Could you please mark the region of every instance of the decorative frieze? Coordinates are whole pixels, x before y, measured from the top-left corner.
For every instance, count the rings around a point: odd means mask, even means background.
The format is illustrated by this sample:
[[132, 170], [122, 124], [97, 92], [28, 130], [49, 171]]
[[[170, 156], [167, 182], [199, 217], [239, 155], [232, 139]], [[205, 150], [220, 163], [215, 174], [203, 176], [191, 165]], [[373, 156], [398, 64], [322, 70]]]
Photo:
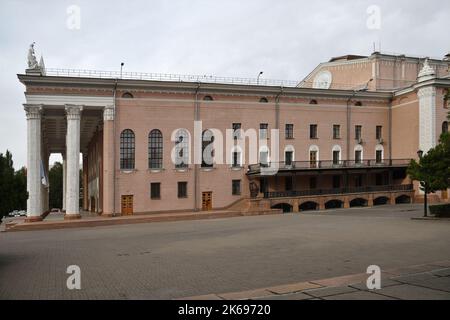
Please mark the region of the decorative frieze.
[[418, 90], [419, 106], [419, 148], [426, 153], [427, 152], [436, 145], [436, 87], [425, 87]]

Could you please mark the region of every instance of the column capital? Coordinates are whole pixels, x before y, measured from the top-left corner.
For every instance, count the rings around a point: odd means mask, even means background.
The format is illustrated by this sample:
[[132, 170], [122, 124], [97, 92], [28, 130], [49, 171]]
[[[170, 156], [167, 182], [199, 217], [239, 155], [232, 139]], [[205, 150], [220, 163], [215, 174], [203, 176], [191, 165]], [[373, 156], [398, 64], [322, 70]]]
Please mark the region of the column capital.
[[79, 120], [81, 115], [82, 109], [83, 111], [83, 106], [81, 105], [72, 105], [66, 104], [65, 107], [65, 109], [68, 121], [69, 120]]
[[115, 117], [115, 110], [113, 105], [106, 105], [103, 112], [103, 120], [106, 121], [113, 121]]
[[42, 107], [42, 105], [38, 104], [24, 104], [24, 109], [26, 113], [27, 120], [34, 119], [41, 119]]

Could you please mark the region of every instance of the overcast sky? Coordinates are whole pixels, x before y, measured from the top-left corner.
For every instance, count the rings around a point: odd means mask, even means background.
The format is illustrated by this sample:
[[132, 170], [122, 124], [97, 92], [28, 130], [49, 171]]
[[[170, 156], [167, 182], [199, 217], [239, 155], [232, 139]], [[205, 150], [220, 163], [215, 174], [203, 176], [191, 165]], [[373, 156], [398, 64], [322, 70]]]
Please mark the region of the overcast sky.
[[[72, 68], [106, 70], [120, 70], [120, 62], [125, 61], [125, 71], [173, 73], [245, 77], [256, 77], [259, 71], [265, 71], [263, 77], [273, 79], [301, 80], [318, 64], [335, 56], [347, 54], [369, 55], [373, 50], [373, 43], [381, 44], [381, 51], [428, 56], [441, 58], [450, 51], [450, 2], [446, 0], [413, 1], [409, 0], [366, 1], [318, 0], [311, 1], [237, 0], [103, 1], [36, 1], [0, 0], [0, 95], [2, 99], [0, 107], [0, 153], [11, 149], [16, 169], [26, 164], [26, 118], [23, 110], [24, 88], [15, 75], [25, 71], [29, 44], [35, 40], [38, 60], [43, 53], [47, 68]], [[68, 14], [67, 9], [74, 4], [80, 9], [80, 25], [77, 29], [74, 11]], [[376, 11], [366, 12], [373, 4], [381, 10], [381, 23], [377, 29]]]

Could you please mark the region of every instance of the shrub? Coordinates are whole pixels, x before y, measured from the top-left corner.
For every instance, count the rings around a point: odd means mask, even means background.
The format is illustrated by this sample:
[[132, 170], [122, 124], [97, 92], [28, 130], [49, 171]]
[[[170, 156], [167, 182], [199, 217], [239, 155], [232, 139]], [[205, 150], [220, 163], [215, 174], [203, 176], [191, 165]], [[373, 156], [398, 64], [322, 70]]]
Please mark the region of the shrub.
[[440, 204], [438, 205], [433, 205], [429, 207], [431, 213], [438, 217], [450, 217], [450, 204]]

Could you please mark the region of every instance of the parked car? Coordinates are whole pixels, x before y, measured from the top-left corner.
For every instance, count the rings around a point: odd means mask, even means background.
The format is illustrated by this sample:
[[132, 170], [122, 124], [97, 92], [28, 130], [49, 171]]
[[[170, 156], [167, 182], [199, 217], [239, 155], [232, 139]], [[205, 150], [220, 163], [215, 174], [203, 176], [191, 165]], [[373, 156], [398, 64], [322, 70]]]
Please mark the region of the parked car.
[[11, 212], [7, 215], [10, 217], [16, 217], [20, 216], [19, 211], [17, 210], [15, 210]]
[[26, 210], [23, 210], [19, 211], [19, 216], [26, 216], [27, 214]]

